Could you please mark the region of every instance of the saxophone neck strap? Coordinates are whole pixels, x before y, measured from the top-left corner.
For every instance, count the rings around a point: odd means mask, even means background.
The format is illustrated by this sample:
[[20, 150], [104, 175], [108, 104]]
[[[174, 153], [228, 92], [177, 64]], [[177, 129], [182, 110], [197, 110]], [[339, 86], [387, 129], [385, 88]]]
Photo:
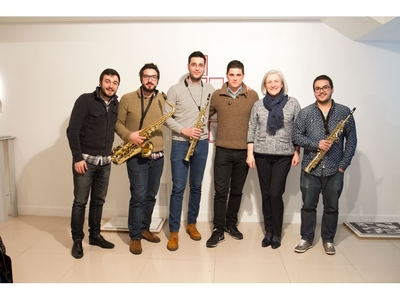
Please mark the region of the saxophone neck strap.
[[148, 103], [145, 109], [144, 108], [144, 101], [143, 90], [141, 90], [141, 117], [139, 129], [140, 131], [142, 128], [144, 119], [147, 114], [148, 111], [150, 107], [154, 97], [158, 94], [158, 90], [155, 90], [152, 94]]
[[329, 126], [328, 127], [330, 117], [334, 106], [334, 103], [332, 99], [332, 104], [330, 108], [326, 117], [326, 119], [324, 115], [324, 114], [321, 109], [319, 109], [323, 122], [325, 132], [326, 136], [328, 136], [330, 135]]
[[203, 94], [203, 82], [202, 80], [200, 81], [201, 85], [201, 90], [200, 99], [199, 103], [197, 103], [192, 94], [187, 81], [187, 77], [184, 81], [184, 83], [189, 92], [191, 97], [193, 101], [197, 107], [200, 113], [202, 100]]

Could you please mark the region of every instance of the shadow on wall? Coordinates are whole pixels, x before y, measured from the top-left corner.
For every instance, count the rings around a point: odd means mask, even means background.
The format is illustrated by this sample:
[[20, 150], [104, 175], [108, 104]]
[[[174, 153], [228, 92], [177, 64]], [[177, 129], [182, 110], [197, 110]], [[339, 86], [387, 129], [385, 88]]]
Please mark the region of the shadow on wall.
[[395, 41], [391, 42], [368, 41], [370, 42], [363, 41], [359, 41], [360, 43], [374, 47], [390, 51], [395, 53], [400, 54], [400, 45], [399, 41], [393, 42]]
[[[17, 183], [18, 205], [20, 214], [25, 215], [62, 216], [69, 216], [72, 205], [73, 196], [72, 183], [72, 171], [71, 167], [72, 159], [66, 136], [66, 129], [69, 119], [68, 117], [62, 124], [59, 129], [59, 137], [52, 146], [41, 151], [25, 163], [19, 179]], [[29, 142], [19, 139], [19, 147], [23, 148], [23, 146]]]
[[[339, 209], [347, 212], [341, 216], [344, 221], [377, 221], [375, 218], [377, 214], [377, 188], [382, 182], [382, 178], [376, 179], [373, 172], [372, 166], [366, 155], [357, 150], [352, 160], [351, 164], [346, 171], [345, 178], [344, 189], [340, 200]], [[367, 184], [361, 191], [361, 181], [366, 182], [373, 183], [375, 184]], [[352, 218], [356, 218], [357, 220], [352, 220]]]
[[[61, 216], [68, 217], [70, 216], [73, 200], [72, 154], [70, 150], [66, 134], [66, 130], [69, 120], [69, 116], [61, 125], [59, 133], [59, 137], [53, 145], [34, 156], [25, 166], [17, 183], [18, 205], [20, 215], [26, 215]], [[109, 188], [105, 204], [104, 206], [103, 217], [118, 215], [127, 215], [127, 210], [129, 198], [129, 185], [125, 166], [112, 166]], [[115, 136], [114, 145], [121, 143], [119, 137]], [[23, 147], [23, 141], [20, 147]]]

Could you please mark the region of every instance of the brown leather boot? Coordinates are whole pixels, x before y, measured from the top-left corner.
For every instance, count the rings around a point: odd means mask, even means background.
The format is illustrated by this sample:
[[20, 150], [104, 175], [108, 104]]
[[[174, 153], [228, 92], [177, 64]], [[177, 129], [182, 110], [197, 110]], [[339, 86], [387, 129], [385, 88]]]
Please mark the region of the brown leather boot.
[[178, 232], [170, 232], [170, 236], [169, 240], [167, 244], [167, 249], [171, 251], [173, 251], [177, 250], [179, 246], [178, 245], [179, 235], [178, 237]]
[[135, 239], [131, 239], [129, 248], [131, 253], [137, 255], [142, 253], [141, 240]]
[[201, 235], [198, 231], [196, 227], [196, 224], [192, 223], [187, 225], [187, 230], [186, 230], [189, 235], [190, 235], [191, 239], [197, 241], [201, 240]]
[[160, 238], [156, 235], [153, 232], [152, 234], [149, 230], [146, 230], [142, 231], [142, 238], [150, 242], [154, 243], [158, 243], [160, 242]]

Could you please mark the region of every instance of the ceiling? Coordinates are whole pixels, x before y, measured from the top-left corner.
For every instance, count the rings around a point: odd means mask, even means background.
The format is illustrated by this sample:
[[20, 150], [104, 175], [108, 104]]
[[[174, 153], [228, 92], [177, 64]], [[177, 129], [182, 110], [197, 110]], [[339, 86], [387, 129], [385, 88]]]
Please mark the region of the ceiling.
[[396, 17], [330, 17], [326, 18], [321, 18], [321, 21], [325, 23], [342, 34], [353, 40], [366, 42], [369, 41], [392, 42], [400, 42], [400, 18]]
[[131, 22], [174, 21], [188, 22], [199, 21], [203, 22], [222, 21], [241, 21], [245, 22], [262, 21], [266, 22], [271, 21], [285, 21], [321, 22], [326, 24], [352, 40], [364, 42], [400, 42], [400, 17], [0, 17], [0, 24], [50, 24], [87, 23]]

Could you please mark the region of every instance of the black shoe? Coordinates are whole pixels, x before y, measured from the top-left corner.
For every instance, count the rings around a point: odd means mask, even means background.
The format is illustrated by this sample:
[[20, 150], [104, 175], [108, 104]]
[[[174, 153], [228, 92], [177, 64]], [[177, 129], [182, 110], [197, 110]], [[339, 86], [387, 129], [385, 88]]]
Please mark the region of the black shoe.
[[82, 241], [80, 240], [75, 240], [72, 247], [71, 254], [74, 258], [79, 259], [83, 257], [83, 252]]
[[271, 245], [272, 249], [276, 249], [280, 247], [281, 245], [281, 240], [280, 236], [273, 236], [271, 243]]
[[92, 245], [96, 245], [102, 248], [110, 249], [114, 248], [114, 244], [106, 240], [100, 234], [94, 237], [89, 237], [89, 244]]
[[207, 240], [206, 245], [207, 247], [211, 248], [216, 247], [219, 243], [224, 241], [225, 240], [224, 236], [224, 232], [223, 231], [218, 229], [214, 229], [214, 230], [210, 238]]
[[267, 247], [271, 245], [272, 235], [272, 233], [267, 233], [262, 241], [262, 247]]
[[226, 226], [224, 230], [229, 234], [235, 239], [239, 240], [243, 239], [243, 235], [238, 229], [235, 225], [228, 225], [230, 226]]

